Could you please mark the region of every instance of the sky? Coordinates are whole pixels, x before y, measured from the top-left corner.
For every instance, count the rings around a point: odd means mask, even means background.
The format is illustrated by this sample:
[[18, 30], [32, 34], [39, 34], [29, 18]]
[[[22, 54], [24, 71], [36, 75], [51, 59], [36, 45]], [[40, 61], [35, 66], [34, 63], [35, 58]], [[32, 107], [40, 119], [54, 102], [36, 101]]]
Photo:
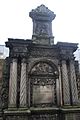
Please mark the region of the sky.
[[79, 43], [79, 49], [80, 47], [80, 0], [0, 0], [0, 43], [1, 45], [5, 45], [5, 42], [8, 41], [8, 38], [12, 38], [27, 39], [31, 39], [32, 37], [32, 20], [29, 16], [29, 12], [33, 9], [34, 9], [38, 6], [42, 4], [44, 4], [46, 6], [56, 14], [56, 17], [54, 21], [53, 19], [52, 26], [53, 36], [55, 37], [54, 41], [55, 45], [58, 41], [61, 42], [66, 42]]

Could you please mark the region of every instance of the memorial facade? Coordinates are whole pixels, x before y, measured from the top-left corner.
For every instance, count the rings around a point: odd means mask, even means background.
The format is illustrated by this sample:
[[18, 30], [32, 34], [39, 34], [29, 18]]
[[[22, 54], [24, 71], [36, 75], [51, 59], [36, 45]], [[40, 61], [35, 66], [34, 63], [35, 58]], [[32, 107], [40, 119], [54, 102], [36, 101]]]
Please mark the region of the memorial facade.
[[2, 98], [1, 115], [1, 119], [8, 120], [80, 120], [80, 102], [78, 86], [79, 80], [80, 80], [78, 76], [78, 64], [75, 60], [74, 54], [73, 54], [77, 49], [77, 43], [58, 42], [57, 44], [54, 44], [54, 37], [52, 33], [52, 20], [54, 20], [56, 16], [53, 12], [43, 5], [42, 5], [32, 10], [29, 14], [29, 15], [32, 19], [33, 23], [33, 33], [32, 38], [31, 40], [15, 39], [9, 38], [7, 43], [6, 41], [6, 46], [8, 47], [10, 52], [8, 58], [6, 58], [6, 62], [3, 82], [2, 91]]

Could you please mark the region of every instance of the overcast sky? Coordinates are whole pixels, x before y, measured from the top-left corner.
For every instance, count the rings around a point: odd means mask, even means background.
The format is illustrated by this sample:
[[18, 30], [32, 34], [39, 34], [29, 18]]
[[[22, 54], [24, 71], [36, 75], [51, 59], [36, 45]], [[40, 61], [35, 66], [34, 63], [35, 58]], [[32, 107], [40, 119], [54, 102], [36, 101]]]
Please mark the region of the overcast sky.
[[70, 42], [79, 43], [80, 45], [80, 0], [0, 0], [0, 44], [5, 44], [5, 40], [6, 42], [8, 38], [16, 38], [27, 39], [31, 39], [32, 37], [32, 21], [30, 17], [29, 16], [29, 12], [33, 9], [34, 9], [38, 6], [42, 4], [46, 5], [50, 10], [54, 11], [55, 15], [56, 13], [56, 17], [55, 20], [51, 23], [53, 24], [52, 28], [53, 32], [53, 36], [55, 36], [55, 40], [54, 38], [55, 43], [59, 41], [66, 42]]

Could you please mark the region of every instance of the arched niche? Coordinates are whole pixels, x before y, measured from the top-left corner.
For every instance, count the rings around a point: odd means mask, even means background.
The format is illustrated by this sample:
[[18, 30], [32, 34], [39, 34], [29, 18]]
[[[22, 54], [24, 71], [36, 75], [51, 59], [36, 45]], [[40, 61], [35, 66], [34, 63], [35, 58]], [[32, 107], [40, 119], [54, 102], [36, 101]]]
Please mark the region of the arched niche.
[[56, 79], [58, 79], [58, 71], [57, 67], [53, 64], [49, 63], [45, 61], [40, 61], [36, 63], [32, 66], [32, 67], [29, 73], [30, 89], [30, 106], [39, 107], [37, 106], [42, 107], [50, 107], [55, 106], [57, 105], [57, 101], [56, 88]]

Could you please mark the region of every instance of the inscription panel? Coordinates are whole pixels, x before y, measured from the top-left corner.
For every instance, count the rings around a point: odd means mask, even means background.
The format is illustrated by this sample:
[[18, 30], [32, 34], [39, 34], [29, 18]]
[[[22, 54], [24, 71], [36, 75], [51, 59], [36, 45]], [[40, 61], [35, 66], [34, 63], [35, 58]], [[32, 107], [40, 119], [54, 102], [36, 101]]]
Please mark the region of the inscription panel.
[[43, 106], [45, 107], [48, 106], [56, 105], [56, 83], [54, 78], [48, 77], [50, 78], [46, 77], [40, 77], [39, 76], [31, 78], [31, 105], [36, 106], [44, 107]]
[[53, 103], [54, 99], [54, 87], [51, 85], [42, 86], [41, 84], [41, 86], [35, 85], [33, 87], [33, 104], [47, 103]]

